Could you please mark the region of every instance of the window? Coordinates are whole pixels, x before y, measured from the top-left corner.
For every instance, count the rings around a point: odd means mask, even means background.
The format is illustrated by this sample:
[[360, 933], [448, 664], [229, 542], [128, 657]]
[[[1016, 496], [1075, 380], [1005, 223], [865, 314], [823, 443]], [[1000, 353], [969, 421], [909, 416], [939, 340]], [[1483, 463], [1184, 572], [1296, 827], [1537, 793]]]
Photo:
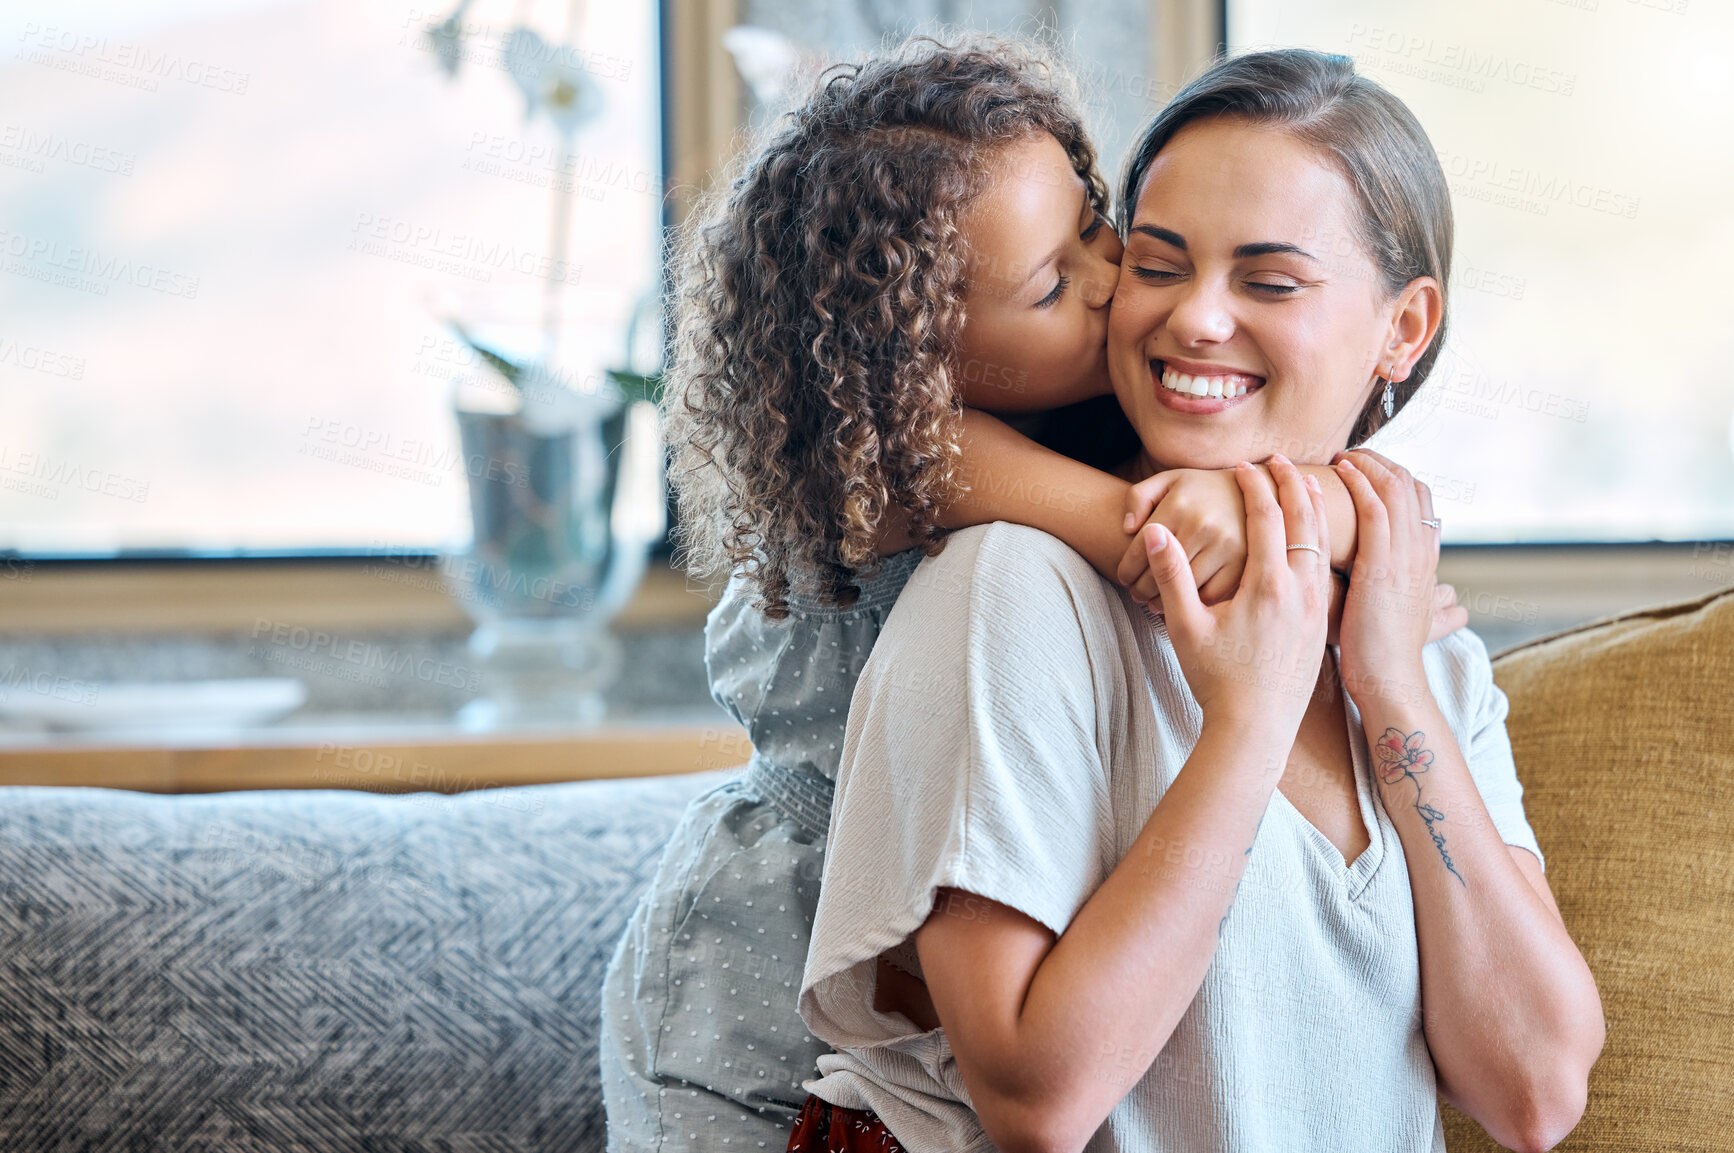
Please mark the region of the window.
[[[8, 51], [0, 69], [0, 548], [38, 555], [103, 555], [129, 550], [226, 554], [462, 547], [470, 530], [451, 397], [454, 379], [492, 388], [490, 375], [440, 321], [534, 326], [549, 307], [562, 319], [562, 372], [585, 378], [624, 364], [629, 321], [658, 283], [661, 201], [657, 6], [649, 0], [591, 3], [467, 2], [441, 38], [429, 36], [459, 1], [416, 4], [310, 0], [137, 0], [71, 9], [52, 0], [16, 0], [0, 20]], [[560, 195], [571, 206], [564, 244], [554, 221]]]
[[1409, 103], [1434, 141], [1452, 190], [1457, 230], [1451, 290], [1451, 334], [1433, 379], [1378, 444], [1430, 481], [1452, 543], [1734, 538], [1734, 343], [1722, 281], [1734, 257], [1734, 53], [1734, 9], [1704, 0], [1463, 0], [1450, 4], [1384, 0], [1235, 0], [1228, 7], [1230, 48], [1301, 46], [1342, 53]]

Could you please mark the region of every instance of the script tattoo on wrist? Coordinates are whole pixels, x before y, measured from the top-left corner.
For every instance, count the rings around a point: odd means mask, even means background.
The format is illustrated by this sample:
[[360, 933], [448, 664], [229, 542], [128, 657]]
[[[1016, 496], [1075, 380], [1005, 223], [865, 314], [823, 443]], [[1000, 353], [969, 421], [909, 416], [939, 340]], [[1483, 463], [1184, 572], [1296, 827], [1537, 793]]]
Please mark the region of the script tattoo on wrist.
[[1422, 782], [1417, 774], [1427, 771], [1434, 759], [1433, 752], [1425, 747], [1426, 739], [1423, 731], [1406, 734], [1394, 727], [1388, 727], [1373, 749], [1381, 779], [1388, 786], [1395, 786], [1405, 779], [1413, 781], [1417, 790], [1413, 808], [1422, 818], [1446, 868], [1466, 887], [1466, 882], [1454, 866], [1443, 836], [1435, 826], [1445, 820], [1445, 814], [1432, 805], [1422, 801]]

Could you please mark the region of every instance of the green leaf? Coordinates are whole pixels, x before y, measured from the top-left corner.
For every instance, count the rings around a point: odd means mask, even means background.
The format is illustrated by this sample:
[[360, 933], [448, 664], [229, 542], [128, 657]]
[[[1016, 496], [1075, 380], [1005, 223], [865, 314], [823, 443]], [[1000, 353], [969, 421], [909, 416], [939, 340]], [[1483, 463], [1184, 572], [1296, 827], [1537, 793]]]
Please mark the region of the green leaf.
[[447, 321], [448, 325], [463, 343], [471, 349], [510, 383], [521, 390], [520, 380], [525, 368], [505, 358], [492, 349], [480, 343], [457, 321]]
[[628, 402], [643, 400], [658, 402], [660, 398], [662, 382], [661, 373], [643, 375], [623, 370], [611, 370], [607, 371], [606, 375], [622, 392]]

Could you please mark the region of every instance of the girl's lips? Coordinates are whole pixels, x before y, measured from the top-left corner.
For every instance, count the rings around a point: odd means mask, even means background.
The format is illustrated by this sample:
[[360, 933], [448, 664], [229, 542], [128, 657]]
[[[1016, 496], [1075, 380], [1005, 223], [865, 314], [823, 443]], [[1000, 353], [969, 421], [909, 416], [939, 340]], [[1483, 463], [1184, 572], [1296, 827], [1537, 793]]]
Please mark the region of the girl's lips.
[[[1221, 376], [1224, 391], [1232, 391], [1242, 387], [1246, 390], [1239, 396], [1202, 396], [1178, 391], [1163, 384], [1164, 371], [1170, 367], [1162, 360], [1149, 361], [1153, 389], [1160, 404], [1174, 411], [1190, 414], [1206, 415], [1219, 413], [1245, 402], [1265, 385], [1263, 379], [1247, 374], [1221, 372], [1197, 374], [1208, 378]], [[1181, 365], [1176, 362], [1172, 371], [1183, 372]]]

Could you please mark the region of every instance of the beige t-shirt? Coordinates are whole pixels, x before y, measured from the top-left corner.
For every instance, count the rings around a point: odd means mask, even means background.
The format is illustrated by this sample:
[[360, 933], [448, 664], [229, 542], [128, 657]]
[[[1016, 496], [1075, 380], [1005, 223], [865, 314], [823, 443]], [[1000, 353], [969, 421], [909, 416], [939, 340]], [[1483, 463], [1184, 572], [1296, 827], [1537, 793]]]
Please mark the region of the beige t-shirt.
[[[906, 940], [930, 913], [937, 888], [956, 887], [1018, 909], [1059, 934], [1123, 857], [1196, 743], [1202, 718], [1161, 625], [1053, 536], [1002, 522], [954, 533], [941, 555], [922, 561], [887, 621], [852, 698], [818, 905], [799, 1002], [812, 1032], [835, 1048], [804, 1087], [830, 1103], [877, 1112], [911, 1153], [990, 1150], [942, 1028], [924, 1032], [903, 1017], [873, 1010], [877, 955], [895, 949], [903, 967], [915, 960]], [[1089, 1151], [1444, 1150], [1433, 1068], [1421, 1026], [1418, 948], [1406, 855], [1369, 775], [1367, 744], [1352, 702], [1348, 706], [1358, 804], [1371, 844], [1351, 863], [1276, 790], [1261, 821], [1243, 879], [1202, 986], [1161, 1052], [1102, 1050], [1101, 1073], [1149, 1067], [1088, 1144]], [[1426, 649], [1427, 676], [1503, 840], [1541, 855], [1527, 822], [1504, 728], [1506, 706], [1479, 638], [1465, 629]]]

